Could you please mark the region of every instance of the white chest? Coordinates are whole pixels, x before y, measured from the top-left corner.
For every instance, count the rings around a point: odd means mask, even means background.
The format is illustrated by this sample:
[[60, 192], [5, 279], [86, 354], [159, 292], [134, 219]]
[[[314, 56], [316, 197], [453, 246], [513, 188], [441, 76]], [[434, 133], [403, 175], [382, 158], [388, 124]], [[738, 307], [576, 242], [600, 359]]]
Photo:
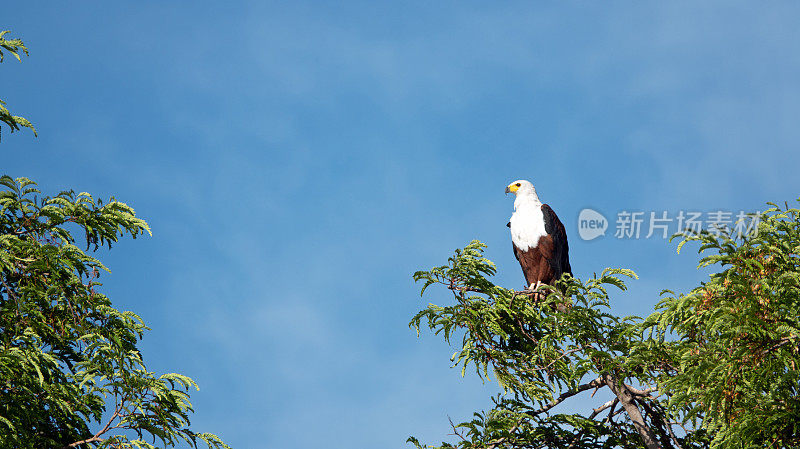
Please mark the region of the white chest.
[[531, 248], [536, 247], [540, 238], [546, 235], [543, 213], [540, 205], [534, 206], [525, 205], [529, 207], [518, 207], [511, 217], [510, 222], [510, 228], [512, 240], [515, 246], [521, 250], [527, 250]]

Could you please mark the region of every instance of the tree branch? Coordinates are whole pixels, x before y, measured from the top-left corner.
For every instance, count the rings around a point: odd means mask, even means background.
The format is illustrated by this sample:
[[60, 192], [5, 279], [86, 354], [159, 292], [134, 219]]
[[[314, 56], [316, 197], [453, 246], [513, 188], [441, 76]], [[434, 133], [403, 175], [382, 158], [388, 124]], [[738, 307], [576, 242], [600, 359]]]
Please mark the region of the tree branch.
[[768, 348], [763, 350], [761, 353], [762, 356], [779, 348], [785, 345], [795, 338], [795, 336], [787, 336], [789, 337], [784, 337], [775, 341], [775, 344]]
[[650, 418], [651, 423], [655, 426], [657, 430], [661, 432], [663, 440], [666, 441], [671, 440], [678, 449], [683, 449], [676, 437], [672, 429], [672, 425], [666, 420], [666, 412], [658, 403], [654, 401], [650, 404], [646, 401], [640, 399], [639, 402], [645, 410]]
[[653, 430], [647, 426], [641, 413], [634, 401], [633, 395], [625, 385], [624, 383], [618, 380], [616, 374], [604, 374], [602, 377], [611, 390], [619, 400], [620, 403], [638, 432], [643, 442], [648, 449], [661, 449], [661, 445], [658, 442]]
[[527, 412], [528, 416], [535, 416], [548, 411], [562, 402], [566, 399], [579, 393], [593, 388], [597, 388], [606, 385], [606, 381], [600, 377], [585, 384], [579, 386], [572, 390], [568, 390], [543, 407], [538, 410]]
[[104, 428], [95, 434], [90, 438], [80, 441], [78, 441], [62, 447], [62, 449], [71, 449], [76, 448], [84, 444], [102, 441], [103, 439], [99, 437], [110, 429], [113, 422], [120, 414], [122, 407], [120, 404], [116, 409], [114, 413], [109, 419]]
[[617, 398], [613, 398], [615, 399], [610, 400], [603, 404], [599, 407], [594, 409], [592, 413], [589, 417], [589, 419], [593, 419], [600, 413], [604, 410], [610, 408], [616, 404], [620, 400]]
[[647, 388], [642, 390], [638, 389], [626, 384], [625, 387], [627, 390], [631, 392], [631, 394], [638, 396], [642, 396], [646, 397], [650, 396], [650, 393], [657, 391], [657, 388]]

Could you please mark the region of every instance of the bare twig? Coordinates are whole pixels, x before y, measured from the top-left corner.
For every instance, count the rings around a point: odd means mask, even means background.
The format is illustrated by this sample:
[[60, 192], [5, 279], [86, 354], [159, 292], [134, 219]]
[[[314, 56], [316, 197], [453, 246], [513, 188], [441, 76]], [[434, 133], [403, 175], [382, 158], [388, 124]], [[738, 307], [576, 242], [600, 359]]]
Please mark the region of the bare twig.
[[113, 414], [109, 419], [105, 426], [100, 431], [95, 434], [90, 438], [72, 443], [63, 447], [63, 449], [71, 449], [76, 448], [82, 445], [90, 443], [103, 441], [101, 436], [113, 427], [111, 425], [116, 418], [120, 416], [120, 413], [122, 409], [122, 405], [118, 405]]
[[607, 416], [604, 421], [609, 423], [613, 423], [612, 419], [615, 414], [619, 413], [619, 410], [615, 410], [615, 409], [619, 402], [615, 401], [610, 408], [609, 412]]
[[533, 416], [546, 412], [553, 408], [568, 398], [587, 390], [605, 385], [606, 381], [600, 377], [585, 384], [579, 386], [572, 390], [569, 390], [563, 393], [552, 401], [538, 410], [529, 412], [527, 412], [528, 415]]
[[463, 441], [467, 440], [466, 439], [459, 431], [457, 427], [453, 422], [451, 417], [448, 416], [448, 420], [453, 430], [453, 434], [451, 435], [457, 436]]
[[522, 323], [518, 318], [517, 320], [517, 324], [518, 322], [520, 332], [527, 338], [535, 344], [538, 344], [538, 339], [537, 339], [529, 334], [524, 328], [524, 327]]
[[601, 412], [614, 406], [619, 402], [619, 398], [615, 398], [611, 400], [610, 400], [603, 404], [599, 407], [594, 409], [592, 413], [589, 417], [589, 419], [592, 419], [596, 417]]
[[666, 426], [670, 436], [670, 437], [675, 445], [678, 449], [682, 449], [682, 447], [679, 442], [671, 426], [668, 422]]
[[596, 394], [598, 390], [599, 392], [600, 387], [599, 386], [595, 388], [595, 389], [590, 396], [592, 398], [593, 398], [595, 394]]

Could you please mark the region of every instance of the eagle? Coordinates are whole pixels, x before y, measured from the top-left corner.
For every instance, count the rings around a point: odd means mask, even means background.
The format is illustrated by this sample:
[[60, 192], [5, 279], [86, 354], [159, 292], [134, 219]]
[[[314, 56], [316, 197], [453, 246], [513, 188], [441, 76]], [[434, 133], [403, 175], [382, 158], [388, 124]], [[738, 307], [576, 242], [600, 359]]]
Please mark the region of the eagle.
[[514, 211], [507, 225], [510, 229], [514, 254], [521, 266], [527, 285], [527, 289], [535, 290], [542, 284], [551, 285], [565, 273], [572, 274], [568, 253], [568, 245], [565, 227], [550, 206], [541, 202], [532, 183], [526, 180], [517, 180], [506, 186], [505, 193], [515, 193]]

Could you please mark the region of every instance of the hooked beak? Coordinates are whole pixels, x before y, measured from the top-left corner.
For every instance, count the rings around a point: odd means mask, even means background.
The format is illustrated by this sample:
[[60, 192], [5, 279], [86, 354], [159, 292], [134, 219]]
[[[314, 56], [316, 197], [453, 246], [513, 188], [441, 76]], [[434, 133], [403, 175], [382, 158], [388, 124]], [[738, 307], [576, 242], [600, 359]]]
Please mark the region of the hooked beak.
[[505, 190], [505, 191], [506, 196], [509, 192], [510, 194], [510, 190], [509, 187], [506, 187]]

